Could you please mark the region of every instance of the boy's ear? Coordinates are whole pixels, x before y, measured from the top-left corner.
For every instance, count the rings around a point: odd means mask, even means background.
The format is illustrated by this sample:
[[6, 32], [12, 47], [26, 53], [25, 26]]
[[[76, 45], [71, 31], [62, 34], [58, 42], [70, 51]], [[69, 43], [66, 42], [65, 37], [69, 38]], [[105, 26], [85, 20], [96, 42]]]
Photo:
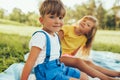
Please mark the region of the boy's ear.
[[43, 23], [43, 18], [41, 17], [40, 16], [39, 20], [42, 25]]

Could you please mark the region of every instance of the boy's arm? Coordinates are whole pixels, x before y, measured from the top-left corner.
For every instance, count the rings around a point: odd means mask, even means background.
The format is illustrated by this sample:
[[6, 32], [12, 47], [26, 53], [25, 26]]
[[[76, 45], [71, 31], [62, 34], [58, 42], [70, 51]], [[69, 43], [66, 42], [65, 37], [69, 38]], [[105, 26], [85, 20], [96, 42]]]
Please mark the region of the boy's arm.
[[23, 69], [22, 75], [21, 76], [21, 80], [28, 80], [29, 75], [33, 67], [38, 56], [41, 50], [40, 48], [33, 46], [31, 49], [29, 56]]

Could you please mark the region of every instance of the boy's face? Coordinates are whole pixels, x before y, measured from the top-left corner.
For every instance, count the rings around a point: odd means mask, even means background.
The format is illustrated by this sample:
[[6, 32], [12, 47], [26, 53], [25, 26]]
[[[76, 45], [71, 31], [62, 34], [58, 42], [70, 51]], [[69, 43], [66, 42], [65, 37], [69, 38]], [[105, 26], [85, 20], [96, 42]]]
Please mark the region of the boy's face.
[[40, 21], [43, 25], [43, 28], [51, 33], [58, 32], [61, 28], [63, 25], [63, 18], [64, 17], [55, 15], [47, 14], [43, 17], [40, 17]]
[[92, 21], [87, 19], [82, 19], [84, 20], [80, 20], [78, 23], [78, 27], [83, 34], [85, 34], [89, 33], [94, 26], [96, 24]]

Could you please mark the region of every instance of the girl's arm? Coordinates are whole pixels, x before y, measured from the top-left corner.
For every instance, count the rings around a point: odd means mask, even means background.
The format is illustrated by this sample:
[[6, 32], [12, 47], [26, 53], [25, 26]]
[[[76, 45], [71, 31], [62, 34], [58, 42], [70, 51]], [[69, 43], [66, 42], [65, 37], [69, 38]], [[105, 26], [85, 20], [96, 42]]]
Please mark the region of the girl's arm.
[[79, 47], [70, 54], [73, 56], [75, 56], [79, 50], [81, 48]]
[[[61, 29], [58, 33], [58, 35], [61, 41], [64, 37], [64, 31], [62, 30]], [[72, 56], [76, 55], [76, 54], [80, 47], [79, 47], [71, 53]]]
[[60, 30], [58, 33], [58, 35], [61, 41], [64, 37], [64, 33], [63, 30]]
[[31, 49], [29, 56], [23, 69], [22, 75], [21, 76], [21, 80], [28, 80], [29, 75], [33, 67], [38, 56], [41, 50], [40, 48], [33, 46]]

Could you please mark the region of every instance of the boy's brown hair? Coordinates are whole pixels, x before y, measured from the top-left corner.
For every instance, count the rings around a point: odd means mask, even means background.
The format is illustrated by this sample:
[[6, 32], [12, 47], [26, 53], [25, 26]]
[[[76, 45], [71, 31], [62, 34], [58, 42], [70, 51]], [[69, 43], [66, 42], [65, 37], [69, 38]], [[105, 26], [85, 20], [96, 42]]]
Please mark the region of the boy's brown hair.
[[43, 18], [45, 16], [43, 15], [49, 14], [53, 14], [51, 15], [57, 14], [55, 15], [64, 17], [66, 13], [66, 11], [62, 2], [60, 1], [62, 0], [45, 0], [41, 5], [41, 7], [39, 9], [40, 14]]

